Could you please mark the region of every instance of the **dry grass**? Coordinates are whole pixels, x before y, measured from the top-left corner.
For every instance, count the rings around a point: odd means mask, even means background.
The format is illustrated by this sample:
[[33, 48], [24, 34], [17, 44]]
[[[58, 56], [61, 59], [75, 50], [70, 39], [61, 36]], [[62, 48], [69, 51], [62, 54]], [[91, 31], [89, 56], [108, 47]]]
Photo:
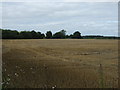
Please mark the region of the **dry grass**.
[[[43, 39], [41, 40], [3, 40], [3, 71], [3, 82], [6, 82], [2, 85], [5, 87], [10, 87], [35, 88], [46, 88], [44, 87], [50, 88], [56, 85], [57, 88], [102, 88], [100, 87], [109, 88], [114, 88], [118, 87], [118, 41], [116, 40], [97, 40], [91, 39], [93, 40], [83, 39], [84, 40], [70, 39], [59, 40], [54, 39], [54, 40]], [[102, 66], [102, 73], [101, 70], [100, 63]]]

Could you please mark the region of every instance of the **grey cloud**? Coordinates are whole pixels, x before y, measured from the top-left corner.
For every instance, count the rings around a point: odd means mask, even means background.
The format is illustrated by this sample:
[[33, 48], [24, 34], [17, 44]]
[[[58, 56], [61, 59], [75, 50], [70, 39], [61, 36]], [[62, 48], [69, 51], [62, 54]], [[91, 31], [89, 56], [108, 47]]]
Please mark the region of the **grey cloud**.
[[[23, 2], [21, 3], [3, 3], [3, 27], [6, 28], [22, 30], [28, 30], [32, 29], [41, 30], [42, 32], [46, 32], [46, 30], [51, 30], [54, 32], [56, 32], [56, 30], [65, 29], [67, 29], [69, 34], [76, 30], [80, 30], [83, 34], [87, 34], [89, 32], [94, 34], [98, 33], [99, 35], [99, 31], [103, 34], [107, 35], [104, 32], [104, 31], [111, 30], [111, 34], [115, 35], [116, 33], [114, 32], [113, 34], [112, 30], [116, 30], [117, 31], [117, 14], [117, 3], [85, 3], [81, 2], [77, 3], [69, 2], [68, 3], [62, 2], [54, 2], [50, 3], [46, 2], [34, 3]], [[109, 32], [108, 34], [110, 34]]]

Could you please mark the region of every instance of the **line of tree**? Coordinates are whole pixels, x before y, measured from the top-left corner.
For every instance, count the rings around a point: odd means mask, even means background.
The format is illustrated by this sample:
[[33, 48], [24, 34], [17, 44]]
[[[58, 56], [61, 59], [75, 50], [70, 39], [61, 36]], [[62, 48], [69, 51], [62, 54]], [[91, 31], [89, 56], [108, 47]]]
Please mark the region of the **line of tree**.
[[82, 36], [83, 39], [120, 39], [120, 37], [110, 36], [106, 36], [94, 35], [89, 35], [85, 36]]
[[66, 31], [64, 30], [62, 30], [53, 34], [51, 31], [47, 31], [44, 35], [44, 33], [33, 31], [35, 30], [29, 31], [21, 31], [19, 32], [16, 30], [0, 29], [1, 32], [2, 30], [2, 39], [45, 39], [43, 38], [50, 39], [63, 39], [68, 38], [77, 39], [81, 39], [82, 37], [80, 32], [78, 31], [77, 31], [70, 35], [66, 35]]
[[120, 37], [110, 36], [105, 36], [95, 35], [81, 36], [81, 33], [79, 31], [75, 31], [73, 34], [67, 35], [66, 36], [66, 31], [64, 30], [62, 30], [53, 34], [51, 31], [47, 31], [44, 35], [44, 33], [33, 31], [35, 30], [29, 31], [21, 31], [19, 32], [16, 30], [0, 29], [0, 34], [2, 31], [2, 36], [0, 36], [0, 38], [5, 39], [46, 39], [44, 38], [49, 39], [120, 39]]

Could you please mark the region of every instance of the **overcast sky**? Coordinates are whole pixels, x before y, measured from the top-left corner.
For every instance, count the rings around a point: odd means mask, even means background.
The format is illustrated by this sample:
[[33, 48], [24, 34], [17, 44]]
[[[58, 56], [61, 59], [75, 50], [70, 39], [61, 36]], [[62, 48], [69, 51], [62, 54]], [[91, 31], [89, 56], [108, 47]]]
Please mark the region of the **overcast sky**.
[[49, 30], [50, 30], [54, 33], [63, 29], [67, 30], [67, 34], [70, 34], [76, 31], [80, 31], [82, 34], [83, 35], [108, 35], [117, 36], [118, 34], [118, 3], [116, 2], [73, 2], [30, 2], [5, 2], [1, 4], [3, 5], [2, 6], [3, 24], [0, 28], [10, 29], [22, 31], [20, 30], [33, 30], [40, 31], [44, 33]]

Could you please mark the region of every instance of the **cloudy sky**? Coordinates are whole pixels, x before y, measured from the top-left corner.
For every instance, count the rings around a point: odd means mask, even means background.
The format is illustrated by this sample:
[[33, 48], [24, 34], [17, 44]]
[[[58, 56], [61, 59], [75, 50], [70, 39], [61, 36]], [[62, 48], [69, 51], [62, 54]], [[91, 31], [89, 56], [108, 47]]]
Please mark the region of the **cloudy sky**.
[[50, 30], [54, 33], [63, 29], [67, 30], [67, 34], [70, 34], [76, 31], [80, 31], [82, 34], [83, 35], [108, 35], [117, 36], [118, 34], [118, 3], [116, 2], [2, 2], [2, 25], [0, 28], [10, 29], [22, 31], [20, 30], [33, 30], [40, 31], [44, 33], [49, 30]]

